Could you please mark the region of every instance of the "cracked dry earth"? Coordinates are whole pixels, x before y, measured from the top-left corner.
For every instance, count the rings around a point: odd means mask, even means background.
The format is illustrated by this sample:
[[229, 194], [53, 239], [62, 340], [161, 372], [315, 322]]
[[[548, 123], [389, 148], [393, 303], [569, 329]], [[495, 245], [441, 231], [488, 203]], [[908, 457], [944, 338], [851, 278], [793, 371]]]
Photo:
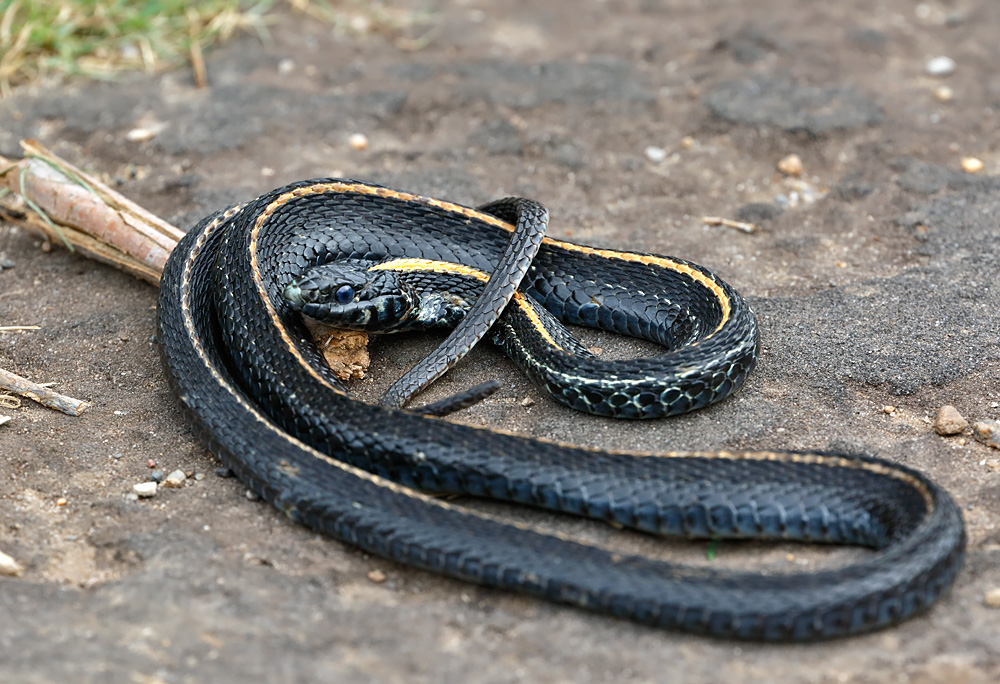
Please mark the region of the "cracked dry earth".
[[[167, 389], [156, 353], [154, 288], [58, 249], [42, 252], [37, 238], [9, 226], [0, 227], [0, 256], [15, 264], [0, 271], [0, 325], [40, 325], [37, 331], [0, 334], [0, 366], [95, 403], [80, 419], [25, 404], [0, 431], [0, 548], [25, 566], [21, 578], [0, 577], [0, 682], [750, 682], [994, 682], [1000, 680], [1000, 611], [985, 604], [986, 593], [1000, 586], [1000, 453], [966, 437], [940, 438], [929, 424], [939, 406], [953, 403], [968, 419], [1000, 418], [1000, 268], [998, 113], [1000, 109], [1000, 4], [988, 0], [844, 2], [466, 0], [435, 7], [404, 31], [410, 42], [379, 35], [344, 35], [294, 14], [275, 27], [271, 44], [239, 38], [208, 56], [209, 89], [197, 90], [186, 72], [23, 89], [0, 104], [0, 154], [16, 156], [21, 138], [36, 137], [68, 159], [114, 181], [120, 191], [178, 225], [295, 179], [343, 174], [473, 205], [511, 193], [541, 200], [552, 212], [551, 234], [584, 243], [680, 256], [711, 267], [746, 295], [759, 316], [764, 348], [758, 368], [739, 395], [693, 415], [637, 426], [578, 415], [542, 398], [504, 357], [484, 347], [430, 392], [437, 397], [497, 376], [505, 391], [468, 412], [462, 420], [577, 443], [640, 449], [831, 449], [880, 455], [926, 472], [950, 491], [964, 511], [969, 537], [968, 559], [954, 589], [931, 612], [891, 630], [831, 643], [789, 647], [729, 643], [667, 633], [409, 570], [313, 534], [247, 497], [239, 482], [214, 476], [214, 459], [194, 441]], [[549, 514], [471, 502], [481, 508], [622, 549], [706, 564], [704, 543], [656, 540]], [[731, 542], [719, 544], [713, 564], [775, 572], [832, 566], [864, 551]], [[435, 344], [433, 338], [379, 341], [371, 375], [355, 391], [370, 399]], [[150, 458], [165, 472], [180, 469], [207, 477], [141, 502], [127, 499], [133, 484], [148, 479]], [[612, 357], [642, 350], [608, 334], [586, 333], [584, 341]], [[760, 223], [754, 235], [700, 222], [704, 214]], [[927, 75], [925, 61], [944, 54], [958, 65], [948, 78]], [[802, 159], [801, 176], [784, 175], [775, 165], [792, 152]], [[163, 129], [148, 141], [129, 141], [128, 131], [155, 123]], [[961, 170], [964, 156], [983, 161], [980, 174]], [[347, 142], [357, 132], [369, 137], [362, 151]]]

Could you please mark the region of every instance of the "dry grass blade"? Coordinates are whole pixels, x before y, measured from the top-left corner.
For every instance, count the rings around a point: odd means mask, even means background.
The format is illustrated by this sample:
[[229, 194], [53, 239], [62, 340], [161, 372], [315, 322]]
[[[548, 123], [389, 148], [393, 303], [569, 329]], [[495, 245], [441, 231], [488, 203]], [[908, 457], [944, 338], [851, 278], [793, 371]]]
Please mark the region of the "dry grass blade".
[[[169, 254], [183, 236], [182, 232], [49, 151], [33, 140], [21, 143], [27, 157], [14, 163], [0, 156], [0, 190], [7, 190], [7, 195], [0, 195], [0, 217], [54, 240], [58, 236], [85, 255], [117, 267], [157, 286]], [[360, 332], [346, 331], [325, 339], [322, 347], [328, 362], [342, 379], [363, 377], [370, 361], [366, 350], [367, 334]], [[26, 329], [30, 326], [9, 326], [9, 330]]]
[[338, 2], [336, 8], [323, 0], [204, 0], [194, 3], [184, 0], [158, 0], [154, 2], [136, 2], [132, 0], [57, 0], [24, 2], [0, 1], [0, 96], [7, 96], [14, 86], [34, 80], [47, 74], [80, 75], [107, 80], [124, 71], [140, 69], [150, 72], [190, 62], [198, 84], [207, 82], [203, 61], [204, 50], [241, 32], [255, 33], [265, 44], [271, 40], [266, 25], [279, 20], [275, 9], [287, 7], [334, 26], [365, 26], [358, 33], [378, 32], [392, 34], [413, 20], [415, 13], [404, 10], [389, 10], [380, 2]]

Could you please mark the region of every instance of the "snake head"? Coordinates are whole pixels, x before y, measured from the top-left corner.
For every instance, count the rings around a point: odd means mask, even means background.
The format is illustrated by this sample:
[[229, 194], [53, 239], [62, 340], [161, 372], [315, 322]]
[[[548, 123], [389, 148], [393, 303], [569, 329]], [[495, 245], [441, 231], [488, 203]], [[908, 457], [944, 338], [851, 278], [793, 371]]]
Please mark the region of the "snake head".
[[389, 332], [405, 326], [414, 311], [417, 298], [411, 287], [401, 281], [396, 272], [372, 270], [375, 262], [356, 260], [341, 260], [310, 268], [284, 288], [284, 296], [293, 309], [308, 317], [328, 323], [338, 328], [374, 332]]

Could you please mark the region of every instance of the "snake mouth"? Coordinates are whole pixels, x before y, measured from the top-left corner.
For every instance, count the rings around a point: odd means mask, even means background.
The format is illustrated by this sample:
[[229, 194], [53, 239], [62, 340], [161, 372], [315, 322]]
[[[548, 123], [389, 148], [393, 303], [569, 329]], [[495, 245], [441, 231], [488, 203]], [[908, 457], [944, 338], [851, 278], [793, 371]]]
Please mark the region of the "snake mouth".
[[405, 327], [409, 324], [414, 308], [413, 302], [408, 293], [385, 295], [344, 304], [327, 301], [321, 297], [311, 300], [308, 289], [304, 294], [303, 301], [296, 302], [289, 296], [292, 308], [308, 318], [326, 323], [340, 329], [363, 330], [372, 333], [393, 332]]
[[300, 286], [295, 283], [290, 283], [285, 289], [283, 294], [285, 299], [294, 305], [301, 306], [306, 303], [303, 291]]

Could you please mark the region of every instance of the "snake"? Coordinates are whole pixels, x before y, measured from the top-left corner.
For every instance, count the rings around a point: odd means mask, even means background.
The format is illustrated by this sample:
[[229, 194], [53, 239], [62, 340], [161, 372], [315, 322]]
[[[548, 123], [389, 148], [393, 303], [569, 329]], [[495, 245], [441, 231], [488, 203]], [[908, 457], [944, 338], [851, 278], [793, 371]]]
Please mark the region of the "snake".
[[[377, 556], [465, 581], [522, 593], [656, 627], [727, 639], [758, 641], [814, 641], [884, 628], [925, 611], [955, 583], [967, 543], [961, 512], [946, 491], [915, 469], [871, 456], [819, 451], [629, 451], [576, 446], [458, 422], [403, 404], [427, 383], [419, 376], [379, 405], [355, 398], [322, 360], [302, 317], [327, 307], [347, 323], [384, 330], [457, 326], [473, 337], [488, 335], [556, 401], [601, 416], [637, 419], [674, 415], [722, 400], [742, 385], [760, 353], [756, 318], [743, 297], [710, 270], [678, 258], [581, 245], [537, 235], [548, 214], [530, 201], [504, 200], [475, 208], [348, 178], [295, 182], [205, 217], [177, 244], [163, 272], [158, 305], [158, 335], [166, 376], [194, 433], [248, 488], [299, 523]], [[679, 563], [621, 551], [462, 505], [443, 494], [495, 499], [602, 521], [643, 533], [706, 539], [786, 540], [868, 547], [854, 561], [809, 572], [756, 572]], [[601, 360], [576, 340], [567, 325], [588, 326], [657, 342], [663, 352], [644, 359]], [[477, 300], [493, 281], [504, 305]], [[438, 373], [464, 351], [451, 349], [435, 362]]]

